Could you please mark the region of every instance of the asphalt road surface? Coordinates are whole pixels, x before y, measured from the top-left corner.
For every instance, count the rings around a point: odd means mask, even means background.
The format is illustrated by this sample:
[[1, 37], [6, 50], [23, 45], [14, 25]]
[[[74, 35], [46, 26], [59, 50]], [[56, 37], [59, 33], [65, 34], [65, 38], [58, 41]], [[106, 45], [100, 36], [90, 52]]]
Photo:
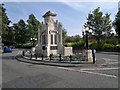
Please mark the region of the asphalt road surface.
[[31, 64], [20, 62], [15, 59], [15, 55], [17, 55], [20, 50], [15, 49], [12, 53], [4, 53], [2, 57], [2, 87], [5, 88], [118, 88], [118, 55], [110, 54], [98, 53], [96, 54], [97, 60], [99, 60], [104, 59], [105, 61], [106, 62], [101, 65], [96, 67], [68, 67], [70, 68], [65, 67], [49, 66], [43, 65], [39, 65]]

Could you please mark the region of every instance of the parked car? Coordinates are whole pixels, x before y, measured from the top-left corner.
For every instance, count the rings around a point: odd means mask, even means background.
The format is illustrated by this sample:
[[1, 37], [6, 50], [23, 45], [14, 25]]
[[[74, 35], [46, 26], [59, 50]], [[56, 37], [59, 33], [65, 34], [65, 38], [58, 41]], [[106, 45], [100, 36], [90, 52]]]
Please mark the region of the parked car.
[[10, 47], [4, 46], [3, 51], [3, 53], [11, 53], [12, 52], [12, 48]]

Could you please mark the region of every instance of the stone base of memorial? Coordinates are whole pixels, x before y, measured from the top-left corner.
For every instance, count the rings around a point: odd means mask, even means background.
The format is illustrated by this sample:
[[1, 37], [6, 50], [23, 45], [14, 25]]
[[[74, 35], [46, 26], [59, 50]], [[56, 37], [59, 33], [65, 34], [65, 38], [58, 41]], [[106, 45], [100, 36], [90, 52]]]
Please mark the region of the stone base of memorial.
[[84, 56], [86, 61], [91, 62], [93, 62], [92, 50], [88, 49], [90, 50], [83, 50], [83, 56]]

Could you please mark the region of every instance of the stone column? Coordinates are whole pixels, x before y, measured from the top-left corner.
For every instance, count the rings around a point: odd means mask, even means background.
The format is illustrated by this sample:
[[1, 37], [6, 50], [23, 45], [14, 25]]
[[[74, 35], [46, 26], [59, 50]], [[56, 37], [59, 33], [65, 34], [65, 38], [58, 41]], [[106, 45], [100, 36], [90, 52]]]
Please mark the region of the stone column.
[[38, 27], [38, 46], [40, 46], [41, 41], [40, 38], [41, 40], [40, 35], [40, 27]]
[[63, 51], [62, 38], [62, 28], [63, 27], [59, 26], [59, 24], [57, 20], [57, 24], [58, 36], [59, 37], [58, 40], [59, 38], [58, 43], [58, 50], [59, 54], [62, 54], [63, 56]]
[[62, 46], [62, 27], [60, 27], [60, 43]]
[[47, 49], [46, 52], [46, 56], [49, 56], [50, 54], [50, 34], [49, 30], [50, 32], [49, 24], [49, 22], [46, 26], [46, 31], [47, 29], [46, 36], [46, 45]]
[[57, 19], [56, 22], [57, 26], [56, 24], [59, 36], [59, 41], [60, 39], [59, 44], [62, 45], [62, 26], [60, 25], [59, 24]]
[[[42, 47], [41, 40], [41, 33], [42, 27], [38, 27], [38, 45], [36, 45], [35, 50], [35, 52], [37, 56], [41, 56], [42, 51], [41, 47], [42, 49], [41, 45]], [[42, 26], [43, 26], [43, 25], [42, 24]]]

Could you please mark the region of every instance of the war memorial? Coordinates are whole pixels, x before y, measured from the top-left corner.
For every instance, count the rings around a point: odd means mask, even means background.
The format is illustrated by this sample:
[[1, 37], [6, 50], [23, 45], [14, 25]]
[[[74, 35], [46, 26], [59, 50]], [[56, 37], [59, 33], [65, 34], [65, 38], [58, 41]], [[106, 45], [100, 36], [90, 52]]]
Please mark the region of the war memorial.
[[[33, 47], [31, 51], [33, 51], [31, 52], [39, 57], [48, 57], [52, 55], [53, 56], [60, 56], [58, 55], [67, 56], [71, 56], [73, 55], [73, 51], [72, 47], [67, 47], [63, 46], [62, 39], [62, 29], [60, 25], [58, 20], [56, 20], [56, 18], [57, 14], [53, 13], [55, 12], [50, 11], [46, 12], [43, 16], [44, 20], [42, 23], [42, 28], [38, 28], [38, 44], [34, 47]], [[93, 62], [93, 59], [92, 50], [86, 49], [82, 51], [82, 56], [83, 56], [85, 61], [89, 62]]]
[[55, 16], [58, 15], [50, 11], [49, 11], [44, 14], [46, 15], [43, 15], [44, 19], [44, 22], [42, 22], [42, 28], [39, 28], [38, 31], [38, 46], [36, 46], [36, 54], [41, 56], [43, 54], [45, 56], [49, 56], [51, 54], [55, 55], [60, 54], [67, 56], [67, 55], [71, 55], [73, 54], [72, 51], [72, 47], [64, 47], [62, 43], [62, 31], [60, 26], [58, 20], [55, 19]]

